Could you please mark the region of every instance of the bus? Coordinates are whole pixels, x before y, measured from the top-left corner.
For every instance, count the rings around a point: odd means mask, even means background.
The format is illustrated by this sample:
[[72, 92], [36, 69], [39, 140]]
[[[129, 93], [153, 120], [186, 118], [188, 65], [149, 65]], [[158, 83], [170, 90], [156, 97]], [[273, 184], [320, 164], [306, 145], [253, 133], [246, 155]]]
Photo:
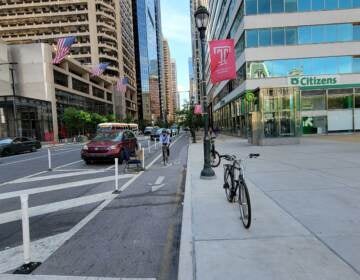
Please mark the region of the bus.
[[120, 131], [125, 130], [129, 130], [133, 131], [137, 136], [139, 132], [138, 124], [132, 123], [99, 123], [97, 127], [97, 133], [106, 133]]

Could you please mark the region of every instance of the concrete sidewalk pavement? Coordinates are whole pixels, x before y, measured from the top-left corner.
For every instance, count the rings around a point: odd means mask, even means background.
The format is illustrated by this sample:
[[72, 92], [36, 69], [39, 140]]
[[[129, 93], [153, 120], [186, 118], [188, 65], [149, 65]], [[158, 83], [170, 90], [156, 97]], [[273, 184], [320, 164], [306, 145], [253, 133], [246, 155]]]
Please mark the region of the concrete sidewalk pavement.
[[189, 152], [182, 230], [179, 271], [179, 280], [200, 279], [235, 279], [260, 280], [264, 279], [285, 280], [291, 279], [302, 280], [314, 279], [319, 280], [360, 279], [360, 144], [304, 139], [300, 145], [261, 147], [250, 146], [245, 141], [238, 138], [220, 136], [216, 142], [216, 149], [222, 154], [229, 153], [245, 158], [250, 152], [259, 152], [262, 157], [246, 161], [246, 178], [251, 198], [253, 218], [251, 228], [247, 231], [241, 223], [238, 203], [229, 204], [226, 200], [223, 188], [223, 171], [222, 164], [215, 169], [217, 177], [213, 180], [200, 180], [200, 174], [203, 164], [203, 147], [201, 143], [190, 145]]

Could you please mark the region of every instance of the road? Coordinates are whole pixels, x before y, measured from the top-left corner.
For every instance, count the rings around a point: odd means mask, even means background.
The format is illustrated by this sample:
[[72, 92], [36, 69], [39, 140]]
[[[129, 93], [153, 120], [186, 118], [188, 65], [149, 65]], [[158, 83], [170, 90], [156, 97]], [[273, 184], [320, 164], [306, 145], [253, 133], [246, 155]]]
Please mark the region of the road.
[[[145, 159], [146, 171], [138, 173], [124, 170], [122, 165], [119, 170], [119, 180], [120, 194], [113, 194], [114, 186], [114, 164], [101, 164], [85, 165], [80, 159], [80, 145], [66, 145], [52, 150], [53, 171], [47, 171], [47, 149], [42, 149], [35, 153], [25, 154], [0, 159], [0, 273], [10, 273], [23, 263], [22, 252], [21, 209], [19, 194], [29, 194], [29, 205], [32, 261], [43, 262], [32, 274], [46, 275], [87, 276], [104, 277], [176, 279], [177, 273], [183, 194], [186, 170], [188, 138], [184, 133], [173, 141], [169, 166], [162, 166], [159, 144], [156, 150], [153, 142], [151, 149], [145, 148]], [[142, 146], [147, 147], [147, 141], [142, 141]]]

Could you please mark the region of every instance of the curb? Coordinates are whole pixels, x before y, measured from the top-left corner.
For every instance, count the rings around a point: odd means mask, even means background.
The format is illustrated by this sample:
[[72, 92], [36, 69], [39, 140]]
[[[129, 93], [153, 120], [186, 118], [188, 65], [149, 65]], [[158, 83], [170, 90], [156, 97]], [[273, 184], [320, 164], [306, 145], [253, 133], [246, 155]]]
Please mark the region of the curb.
[[[191, 173], [190, 158], [188, 155], [187, 164], [184, 204], [182, 220], [181, 235], [180, 245], [179, 260], [178, 276], [178, 280], [191, 280], [195, 279], [194, 252], [194, 247], [192, 227], [192, 201], [191, 178]], [[188, 150], [189, 155], [190, 144]]]

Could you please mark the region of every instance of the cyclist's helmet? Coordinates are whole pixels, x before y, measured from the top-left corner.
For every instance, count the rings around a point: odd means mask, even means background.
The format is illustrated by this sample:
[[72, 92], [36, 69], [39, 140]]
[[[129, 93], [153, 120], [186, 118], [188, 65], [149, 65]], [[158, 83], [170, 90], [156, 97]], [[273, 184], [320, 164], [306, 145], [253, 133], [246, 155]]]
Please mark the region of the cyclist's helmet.
[[165, 130], [164, 128], [162, 131], [162, 134], [166, 134], [167, 132], [166, 128]]

